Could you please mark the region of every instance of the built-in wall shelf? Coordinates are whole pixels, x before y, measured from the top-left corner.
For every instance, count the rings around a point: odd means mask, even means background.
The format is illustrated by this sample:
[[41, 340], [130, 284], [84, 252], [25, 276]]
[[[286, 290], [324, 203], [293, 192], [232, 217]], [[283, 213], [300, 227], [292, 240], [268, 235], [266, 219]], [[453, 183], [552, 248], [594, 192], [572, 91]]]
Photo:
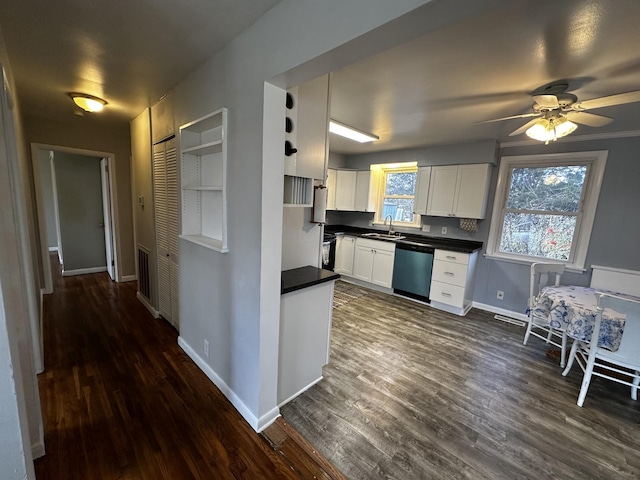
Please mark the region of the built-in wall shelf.
[[188, 148], [183, 150], [183, 153], [192, 155], [199, 156], [221, 152], [222, 150], [222, 141], [216, 141], [209, 143]]
[[285, 175], [284, 180], [284, 194], [283, 203], [285, 207], [311, 207], [313, 203], [313, 179], [309, 178]]
[[227, 159], [227, 108], [222, 109], [182, 126], [180, 130], [182, 194], [182, 232], [180, 238], [219, 252], [227, 252], [227, 212], [226, 181]]
[[184, 190], [205, 191], [222, 191], [222, 186], [187, 186], [183, 187]]

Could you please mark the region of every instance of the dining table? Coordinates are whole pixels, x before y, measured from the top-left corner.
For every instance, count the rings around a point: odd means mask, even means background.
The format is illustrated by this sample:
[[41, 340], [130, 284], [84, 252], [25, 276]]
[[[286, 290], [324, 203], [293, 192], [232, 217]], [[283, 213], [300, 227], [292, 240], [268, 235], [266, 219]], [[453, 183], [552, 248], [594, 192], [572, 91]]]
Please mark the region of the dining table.
[[[541, 290], [532, 309], [532, 319], [534, 324], [548, 326], [566, 332], [567, 336], [583, 342], [590, 342], [595, 324], [599, 294], [608, 293], [638, 301], [640, 298], [606, 290], [580, 286], [548, 286]], [[624, 330], [625, 316], [607, 307], [603, 312], [598, 346], [614, 352], [618, 350]]]

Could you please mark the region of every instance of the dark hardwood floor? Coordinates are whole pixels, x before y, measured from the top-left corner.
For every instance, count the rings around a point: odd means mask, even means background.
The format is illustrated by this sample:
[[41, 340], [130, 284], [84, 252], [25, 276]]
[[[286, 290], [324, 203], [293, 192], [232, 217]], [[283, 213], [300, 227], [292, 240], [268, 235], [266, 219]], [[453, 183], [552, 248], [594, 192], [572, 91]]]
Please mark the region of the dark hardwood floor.
[[280, 409], [284, 419], [350, 479], [590, 479], [640, 479], [640, 403], [630, 400], [630, 388], [597, 378], [592, 383], [583, 408], [576, 405], [582, 375], [577, 365], [567, 377], [562, 377], [557, 358], [547, 358], [547, 345], [536, 339], [522, 346], [524, 329], [492, 319], [489, 313], [473, 310], [465, 317], [450, 315], [413, 302], [337, 282], [334, 306], [330, 364], [324, 368], [324, 380]]
[[153, 318], [135, 297], [135, 283], [116, 284], [110, 281], [105, 273], [61, 278], [58, 263], [53, 260], [55, 293], [46, 297], [44, 326], [45, 372], [39, 376], [39, 382], [44, 421], [46, 455], [34, 462], [38, 480], [163, 479], [286, 479], [339, 478], [335, 477], [317, 477], [317, 457], [310, 460], [300, 441], [278, 448], [253, 431], [227, 400], [177, 345], [177, 333], [166, 321]]

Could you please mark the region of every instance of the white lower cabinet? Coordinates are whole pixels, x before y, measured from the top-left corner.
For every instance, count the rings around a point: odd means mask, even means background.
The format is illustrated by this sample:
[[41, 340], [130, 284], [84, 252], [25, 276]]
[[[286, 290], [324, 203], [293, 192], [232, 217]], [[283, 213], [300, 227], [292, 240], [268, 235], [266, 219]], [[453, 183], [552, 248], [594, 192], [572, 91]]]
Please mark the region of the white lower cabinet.
[[388, 242], [357, 238], [355, 244], [355, 250], [353, 266], [353, 277], [357, 279], [387, 288], [391, 288], [393, 273], [393, 265], [395, 253], [395, 244]]
[[336, 254], [334, 271], [337, 273], [343, 274], [351, 276], [353, 273], [354, 253], [355, 245], [355, 236], [338, 235], [336, 239]]
[[475, 268], [478, 252], [468, 254], [436, 249], [434, 259], [430, 292], [431, 306], [459, 315], [465, 315], [471, 307], [473, 295], [473, 289], [475, 277]]
[[322, 379], [322, 368], [329, 362], [332, 309], [334, 282], [330, 281], [281, 295], [277, 402], [280, 407], [303, 392]]

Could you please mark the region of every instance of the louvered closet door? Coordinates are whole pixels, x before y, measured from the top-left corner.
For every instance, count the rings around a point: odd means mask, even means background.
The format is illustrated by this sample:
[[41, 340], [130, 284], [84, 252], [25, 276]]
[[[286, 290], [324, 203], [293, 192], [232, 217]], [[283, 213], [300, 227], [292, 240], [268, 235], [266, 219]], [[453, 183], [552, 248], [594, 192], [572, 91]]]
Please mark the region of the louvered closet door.
[[167, 207], [167, 221], [168, 243], [170, 266], [170, 282], [171, 322], [177, 329], [179, 326], [179, 282], [178, 271], [179, 267], [178, 254], [178, 227], [179, 223], [178, 212], [178, 167], [176, 145], [175, 139], [166, 142], [165, 158], [166, 162]]
[[154, 201], [155, 219], [158, 283], [158, 308], [162, 316], [171, 321], [171, 266], [169, 250], [168, 218], [167, 183], [165, 149], [166, 145], [163, 143], [154, 145], [153, 172]]

